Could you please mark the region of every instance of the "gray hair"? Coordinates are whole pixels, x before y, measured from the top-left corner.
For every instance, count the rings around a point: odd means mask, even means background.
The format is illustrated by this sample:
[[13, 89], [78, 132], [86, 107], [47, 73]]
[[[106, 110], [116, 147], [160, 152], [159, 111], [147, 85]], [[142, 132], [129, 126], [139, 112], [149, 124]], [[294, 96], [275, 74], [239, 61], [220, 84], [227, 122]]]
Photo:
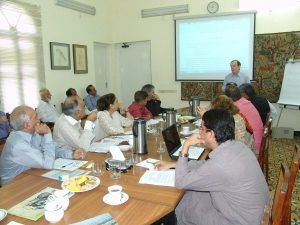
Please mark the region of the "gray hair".
[[16, 107], [12, 112], [10, 118], [10, 126], [14, 129], [12, 130], [18, 131], [22, 131], [24, 127], [24, 123], [29, 122], [30, 122], [30, 118], [26, 111], [26, 109], [28, 109], [31, 107], [24, 105], [23, 105]]
[[141, 90], [141, 91], [145, 91], [148, 95], [152, 94], [152, 92], [155, 87], [151, 84], [147, 84], [143, 86]]
[[40, 97], [43, 97], [46, 93], [47, 89], [45, 88], [44, 88], [40, 90], [39, 93]]
[[254, 97], [256, 94], [255, 89], [253, 85], [249, 83], [244, 83], [240, 85], [239, 88], [242, 94], [243, 92], [249, 96], [249, 98]]
[[68, 104], [66, 104], [66, 103], [68, 99], [66, 99], [63, 106], [63, 113], [68, 116], [73, 116], [75, 114], [76, 110], [82, 110], [77, 100], [75, 99]]

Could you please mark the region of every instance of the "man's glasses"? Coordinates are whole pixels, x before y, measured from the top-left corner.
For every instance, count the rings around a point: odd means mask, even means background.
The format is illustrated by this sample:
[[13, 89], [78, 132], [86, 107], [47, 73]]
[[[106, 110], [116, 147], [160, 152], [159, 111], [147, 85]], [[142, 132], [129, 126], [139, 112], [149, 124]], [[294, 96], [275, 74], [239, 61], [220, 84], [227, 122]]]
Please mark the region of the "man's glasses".
[[203, 128], [201, 124], [199, 128], [199, 129], [207, 132], [210, 131], [211, 131], [211, 129]]

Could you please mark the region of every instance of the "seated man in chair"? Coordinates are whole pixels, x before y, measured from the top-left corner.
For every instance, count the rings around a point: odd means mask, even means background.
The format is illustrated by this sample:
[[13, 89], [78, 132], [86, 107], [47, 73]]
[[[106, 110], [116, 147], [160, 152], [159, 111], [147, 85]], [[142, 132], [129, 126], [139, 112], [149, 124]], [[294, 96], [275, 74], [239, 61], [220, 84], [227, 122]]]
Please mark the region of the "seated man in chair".
[[45, 124], [40, 123], [40, 116], [31, 108], [27, 106], [18, 106], [12, 111], [10, 118], [10, 123], [13, 130], [7, 139], [0, 160], [0, 175], [3, 186], [15, 177], [24, 171], [32, 168], [47, 169], [53, 169], [54, 163], [56, 157], [74, 159], [83, 159], [87, 153], [82, 149], [78, 148], [73, 151], [61, 148], [57, 143], [52, 140], [52, 135], [49, 127]]

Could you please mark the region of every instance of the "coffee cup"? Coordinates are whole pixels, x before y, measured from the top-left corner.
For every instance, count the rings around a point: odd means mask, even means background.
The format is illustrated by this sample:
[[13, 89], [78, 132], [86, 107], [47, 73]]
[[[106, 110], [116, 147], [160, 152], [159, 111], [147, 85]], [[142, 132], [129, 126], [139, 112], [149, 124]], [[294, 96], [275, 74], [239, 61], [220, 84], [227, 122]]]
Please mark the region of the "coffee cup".
[[50, 223], [54, 223], [58, 222], [63, 218], [64, 214], [64, 210], [61, 204], [60, 204], [56, 201], [51, 201], [47, 203], [44, 208], [45, 208], [45, 213], [44, 215], [46, 220], [50, 222]]
[[122, 190], [122, 186], [118, 185], [111, 185], [113, 186], [109, 186], [108, 189], [109, 194], [114, 198], [120, 198], [121, 196]]
[[189, 127], [186, 127], [186, 126], [182, 128], [184, 134], [188, 134], [189, 132]]
[[52, 202], [55, 202], [63, 207], [63, 210], [66, 210], [68, 208], [69, 204], [69, 195], [68, 197], [69, 191], [67, 190], [56, 190], [53, 194], [48, 197], [48, 200]]

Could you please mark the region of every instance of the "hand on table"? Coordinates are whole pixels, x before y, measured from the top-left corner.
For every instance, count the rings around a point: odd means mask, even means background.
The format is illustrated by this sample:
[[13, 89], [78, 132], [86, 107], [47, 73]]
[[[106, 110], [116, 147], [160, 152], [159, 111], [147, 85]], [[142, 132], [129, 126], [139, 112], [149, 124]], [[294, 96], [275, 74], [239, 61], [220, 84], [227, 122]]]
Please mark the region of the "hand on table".
[[165, 169], [174, 168], [176, 167], [176, 162], [168, 162], [164, 161], [160, 161], [156, 163], [154, 167], [155, 170], [161, 170]]
[[72, 155], [73, 159], [84, 159], [86, 155], [86, 154], [85, 150], [81, 148], [78, 148], [74, 150]]
[[35, 130], [38, 134], [42, 135], [46, 134], [50, 134], [51, 132], [51, 130], [46, 124], [42, 123], [37, 123], [35, 126]]

